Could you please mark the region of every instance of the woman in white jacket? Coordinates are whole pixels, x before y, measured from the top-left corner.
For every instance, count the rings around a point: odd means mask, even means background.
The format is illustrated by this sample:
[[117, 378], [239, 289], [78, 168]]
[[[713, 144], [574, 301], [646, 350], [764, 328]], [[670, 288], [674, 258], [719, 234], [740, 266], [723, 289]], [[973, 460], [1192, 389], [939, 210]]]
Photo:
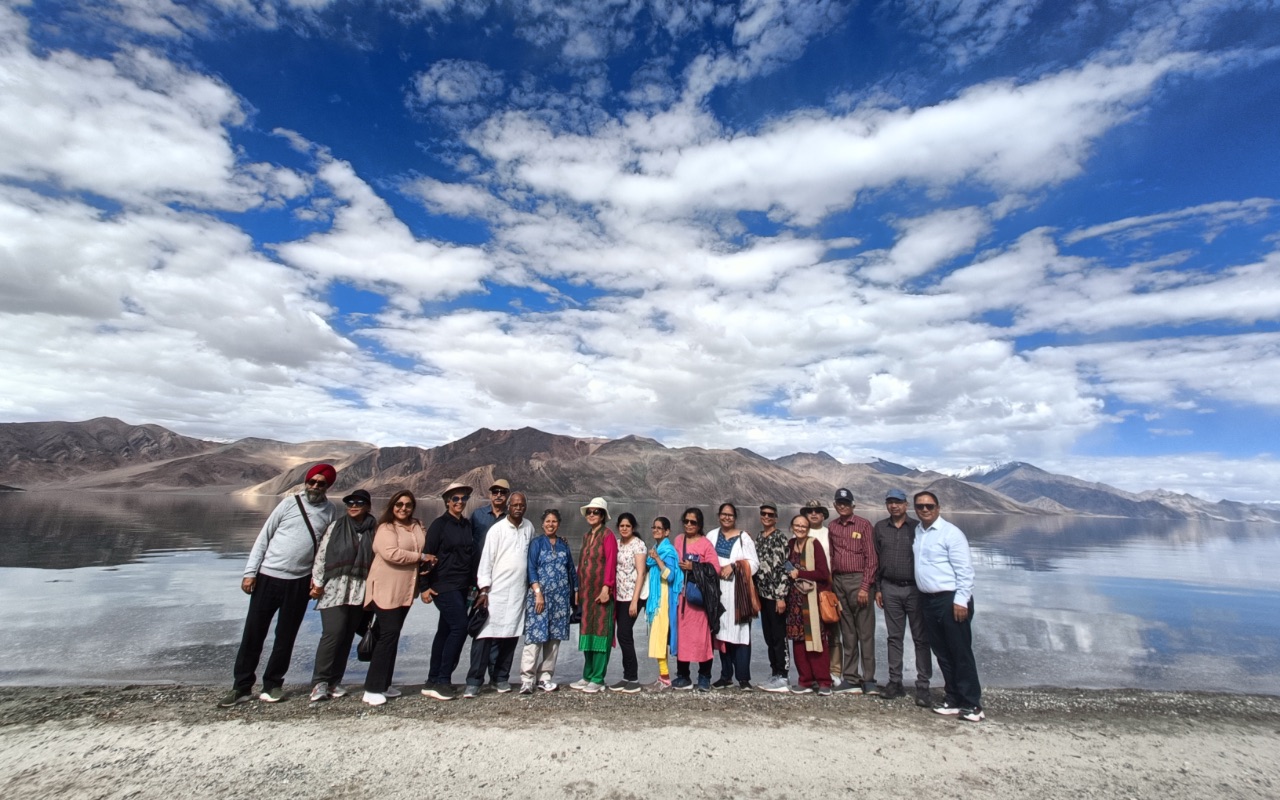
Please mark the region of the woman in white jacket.
[[720, 506], [718, 516], [720, 527], [707, 533], [708, 540], [715, 548], [720, 561], [721, 601], [724, 610], [720, 618], [719, 631], [716, 636], [716, 647], [721, 650], [721, 677], [711, 685], [721, 689], [732, 687], [736, 678], [740, 689], [750, 690], [751, 630], [751, 616], [740, 622], [737, 572], [744, 572], [746, 591], [751, 591], [751, 578], [760, 567], [754, 542], [748, 533], [736, 527], [737, 510], [733, 504], [726, 502]]

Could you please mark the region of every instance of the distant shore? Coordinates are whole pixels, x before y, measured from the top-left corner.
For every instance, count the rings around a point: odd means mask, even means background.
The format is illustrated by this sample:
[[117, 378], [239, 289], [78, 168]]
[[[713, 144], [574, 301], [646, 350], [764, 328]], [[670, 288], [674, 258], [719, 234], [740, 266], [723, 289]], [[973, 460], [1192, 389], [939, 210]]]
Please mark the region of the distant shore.
[[526, 697], [488, 693], [473, 701], [431, 702], [406, 685], [404, 696], [374, 710], [353, 697], [311, 704], [300, 686], [282, 704], [248, 703], [226, 710], [213, 707], [224, 687], [158, 685], [111, 687], [0, 687], [0, 786], [8, 797], [244, 797], [266, 795], [333, 798], [514, 797], [620, 798], [662, 796], [686, 798], [859, 796], [1042, 798], [1093, 796], [1162, 798], [1275, 797], [1280, 789], [1280, 697], [1119, 690], [997, 689], [986, 692], [987, 722], [972, 724], [941, 717], [911, 703], [850, 696], [823, 698], [734, 691], [587, 696], [566, 690]]

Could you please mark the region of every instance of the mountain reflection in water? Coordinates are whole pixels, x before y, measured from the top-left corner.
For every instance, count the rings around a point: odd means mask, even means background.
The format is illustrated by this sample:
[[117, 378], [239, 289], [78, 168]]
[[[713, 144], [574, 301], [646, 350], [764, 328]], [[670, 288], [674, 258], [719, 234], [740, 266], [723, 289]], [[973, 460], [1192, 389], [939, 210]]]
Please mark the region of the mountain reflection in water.
[[[990, 686], [1126, 687], [1280, 693], [1280, 532], [1280, 527], [1235, 523], [963, 515], [950, 518], [970, 535], [977, 573], [974, 632], [981, 677]], [[0, 652], [0, 684], [43, 684], [148, 681], [227, 683], [248, 599], [238, 589], [245, 554], [277, 498], [63, 492], [0, 494], [0, 603], [9, 610], [9, 646]], [[397, 666], [397, 682], [423, 682], [437, 618], [435, 609], [417, 603], [408, 617]], [[311, 611], [299, 637], [289, 678], [294, 686], [307, 682], [320, 629], [319, 614]], [[542, 508], [558, 507], [564, 518], [562, 530], [577, 552], [585, 527], [576, 502], [534, 499], [528, 505], [536, 528]], [[614, 516], [626, 509], [637, 515], [644, 536], [654, 515], [678, 519], [683, 506], [615, 503]], [[582, 660], [573, 642], [562, 648], [557, 677], [567, 682], [579, 676]], [[642, 682], [657, 677], [654, 662], [643, 655], [648, 630], [642, 619], [636, 626]], [[757, 625], [753, 641], [753, 676], [767, 679], [768, 668]], [[883, 621], [878, 614], [877, 681], [887, 681]], [[739, 522], [748, 531], [759, 530], [755, 507], [740, 503]], [[442, 512], [438, 500], [421, 499], [419, 513], [426, 521]], [[364, 666], [352, 661], [347, 682], [359, 683]], [[913, 681], [912, 648], [907, 644], [906, 683]], [[857, 510], [874, 520], [884, 516], [876, 506]], [[467, 666], [466, 653], [454, 679], [461, 682]], [[615, 652], [608, 675], [621, 672]], [[794, 510], [782, 509], [783, 527]], [[713, 520], [714, 502], [702, 506]]]

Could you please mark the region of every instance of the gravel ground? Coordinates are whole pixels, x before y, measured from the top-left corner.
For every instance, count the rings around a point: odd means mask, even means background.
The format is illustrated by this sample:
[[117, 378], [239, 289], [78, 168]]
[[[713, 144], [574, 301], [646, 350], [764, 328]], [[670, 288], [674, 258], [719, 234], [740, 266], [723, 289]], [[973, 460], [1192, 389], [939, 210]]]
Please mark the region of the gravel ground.
[[1179, 798], [1280, 796], [1280, 698], [1242, 695], [1046, 689], [984, 691], [988, 720], [977, 725], [939, 717], [910, 703], [845, 695], [828, 698], [723, 691], [705, 695], [670, 692], [589, 696], [566, 691], [525, 697], [487, 693], [475, 700], [442, 703], [421, 697], [411, 685], [402, 697], [374, 710], [353, 697], [313, 704], [300, 692], [278, 704], [251, 702], [226, 711], [213, 706], [223, 686], [127, 686], [83, 688], [0, 688], [0, 791], [5, 798], [245, 797], [267, 792], [317, 798], [486, 797], [624, 798], [663, 795], [683, 798], [837, 796], [892, 793], [912, 797], [1128, 797]]

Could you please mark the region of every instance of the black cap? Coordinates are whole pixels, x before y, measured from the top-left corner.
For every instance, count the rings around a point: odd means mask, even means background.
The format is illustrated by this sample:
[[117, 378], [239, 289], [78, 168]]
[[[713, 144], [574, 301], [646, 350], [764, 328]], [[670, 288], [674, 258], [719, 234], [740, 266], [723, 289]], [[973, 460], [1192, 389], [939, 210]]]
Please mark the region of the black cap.
[[852, 505], [855, 502], [851, 491], [846, 488], [841, 488], [836, 491], [834, 499], [834, 503], [848, 503]]
[[371, 506], [372, 502], [370, 494], [365, 489], [357, 489], [343, 498], [344, 504], [356, 500], [360, 500], [367, 506]]

